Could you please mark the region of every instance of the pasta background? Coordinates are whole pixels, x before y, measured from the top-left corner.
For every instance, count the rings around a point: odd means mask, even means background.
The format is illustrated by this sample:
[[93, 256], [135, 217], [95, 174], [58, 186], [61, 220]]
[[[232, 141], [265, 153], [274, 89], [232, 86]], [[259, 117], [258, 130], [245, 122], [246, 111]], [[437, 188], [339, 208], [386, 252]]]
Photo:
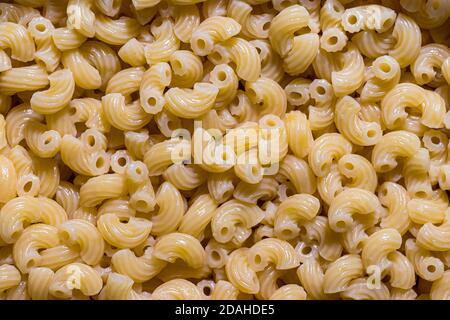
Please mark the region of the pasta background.
[[0, 2], [0, 299], [92, 299], [96, 300], [227, 299], [297, 300], [326, 299], [417, 299], [450, 300], [450, 117], [450, 2], [445, 0], [428, 1], [342, 0], [289, 1], [271, 0], [110, 0], [16, 1]]

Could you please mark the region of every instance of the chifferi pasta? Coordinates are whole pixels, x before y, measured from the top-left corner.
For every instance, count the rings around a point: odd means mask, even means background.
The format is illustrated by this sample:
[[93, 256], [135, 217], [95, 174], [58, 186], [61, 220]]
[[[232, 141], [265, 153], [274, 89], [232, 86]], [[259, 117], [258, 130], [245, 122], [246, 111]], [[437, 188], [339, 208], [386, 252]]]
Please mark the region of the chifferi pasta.
[[210, 300], [233, 299], [286, 300], [343, 299], [368, 300], [450, 300], [450, 200], [450, 1], [413, 0], [64, 0], [9, 0], [0, 2], [0, 299], [62, 300]]

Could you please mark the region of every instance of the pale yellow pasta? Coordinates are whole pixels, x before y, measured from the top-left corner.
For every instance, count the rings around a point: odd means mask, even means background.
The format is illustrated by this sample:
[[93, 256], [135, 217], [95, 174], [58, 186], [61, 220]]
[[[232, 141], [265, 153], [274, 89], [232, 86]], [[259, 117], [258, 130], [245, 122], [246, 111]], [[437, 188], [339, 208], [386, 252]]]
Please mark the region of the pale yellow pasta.
[[166, 261], [170, 263], [174, 263], [176, 259], [181, 259], [188, 265], [193, 268], [200, 268], [203, 264], [205, 260], [205, 252], [199, 241], [197, 239], [190, 235], [182, 233], [170, 233], [159, 238], [155, 245], [153, 254], [159, 259]]
[[239, 290], [245, 293], [253, 294], [258, 293], [260, 289], [260, 285], [257, 276], [256, 272], [251, 268], [248, 259], [248, 255], [249, 249], [245, 248], [239, 248], [231, 253], [225, 268], [227, 277], [232, 284]]
[[108, 213], [99, 217], [97, 223], [97, 227], [100, 233], [106, 242], [118, 248], [133, 248], [145, 241], [150, 233], [152, 226], [151, 222], [143, 218], [129, 217], [128, 219], [122, 218], [112, 213]]
[[324, 294], [324, 273], [322, 268], [320, 264], [317, 260], [313, 258], [308, 258], [297, 270], [297, 275], [301, 282], [303, 287], [307, 292], [309, 297], [316, 300], [331, 299], [336, 296]]
[[440, 279], [435, 282], [433, 282], [430, 292], [430, 298], [434, 300], [449, 300], [450, 290], [448, 285], [449, 281], [450, 273], [447, 269], [447, 271], [445, 271], [441, 279]]
[[341, 297], [345, 299], [362, 300], [390, 300], [390, 293], [388, 287], [384, 283], [380, 283], [379, 287], [372, 288], [367, 285], [369, 278], [365, 278], [361, 277], [352, 281], [349, 286], [345, 291], [341, 293]]
[[44, 91], [35, 92], [30, 101], [32, 109], [41, 114], [53, 114], [63, 109], [71, 100], [75, 89], [75, 81], [72, 73], [68, 68], [63, 70], [60, 70], [53, 73], [48, 77], [50, 88]]
[[14, 287], [18, 285], [20, 283], [21, 279], [21, 275], [19, 271], [12, 265], [6, 264], [4, 264], [0, 266], [0, 293], [3, 293], [2, 294], [9, 289]]
[[0, 154], [0, 167], [2, 168], [1, 172], [0, 181], [0, 188], [2, 191], [0, 195], [0, 203], [4, 204], [11, 200], [17, 195], [16, 190], [17, 178], [17, 174], [13, 162], [6, 157]]
[[237, 185], [233, 193], [234, 198], [245, 202], [255, 204], [261, 200], [269, 200], [274, 198], [277, 194], [278, 189], [279, 185], [275, 179], [267, 177], [262, 179], [259, 183], [255, 184], [248, 183], [244, 181], [240, 181]]
[[408, 16], [401, 13], [397, 16], [392, 34], [396, 42], [393, 48], [389, 50], [389, 55], [396, 59], [399, 64], [402, 68], [407, 66], [411, 64], [417, 57], [419, 55], [422, 37], [421, 38], [420, 28], [414, 20]]
[[416, 273], [422, 278], [428, 281], [433, 281], [437, 280], [443, 276], [444, 272], [444, 265], [442, 261], [438, 258], [434, 256], [431, 252], [418, 246], [413, 239], [408, 239], [405, 243], [405, 249], [406, 255], [411, 262], [414, 268]]
[[156, 203], [158, 206], [158, 213], [154, 212], [151, 220], [153, 224], [152, 233], [156, 235], [164, 235], [176, 231], [179, 226], [182, 222], [184, 214], [186, 210], [183, 197], [179, 191], [169, 182], [163, 182], [160, 186], [156, 194]]
[[35, 17], [40, 16], [39, 11], [31, 7], [23, 5], [12, 3], [14, 4], [8, 3], [1, 3], [0, 7], [2, 10], [1, 18], [1, 22], [7, 22], [7, 21], [11, 22], [18, 23], [24, 26]]
[[274, 232], [279, 239], [290, 240], [296, 238], [300, 233], [299, 225], [311, 220], [319, 213], [320, 207], [320, 203], [318, 199], [311, 195], [305, 194], [298, 194], [288, 197], [286, 200], [282, 201], [276, 211], [274, 223]]
[[198, 238], [203, 234], [205, 228], [209, 224], [218, 205], [212, 197], [208, 194], [206, 195], [201, 195], [194, 201], [185, 214], [178, 229], [182, 233], [192, 235], [193, 237]]
[[33, 268], [30, 272], [28, 278], [27, 289], [31, 299], [36, 300], [47, 300], [50, 298], [49, 293], [49, 288], [51, 283], [53, 279], [54, 273], [51, 269], [43, 267], [39, 267], [37, 268]]
[[336, 232], [344, 232], [349, 230], [357, 223], [358, 219], [369, 219], [369, 224], [371, 219], [375, 220], [373, 223], [374, 225], [380, 214], [381, 205], [377, 197], [372, 193], [366, 190], [357, 188], [347, 188], [336, 196], [331, 202], [328, 212], [329, 223], [331, 228]]
[[47, 73], [44, 67], [36, 64], [29, 66], [13, 68], [9, 70], [5, 71], [0, 74], [0, 93], [7, 95], [13, 95], [20, 92], [38, 90], [43, 88], [47, 86], [49, 82]]
[[341, 257], [329, 265], [324, 275], [323, 286], [324, 292], [329, 294], [334, 293], [345, 291], [348, 287], [350, 282], [355, 279], [362, 277], [364, 274], [363, 264], [359, 255], [350, 254]]
[[67, 220], [67, 215], [63, 208], [54, 200], [43, 197], [37, 197], [23, 196], [21, 197], [13, 198], [3, 206], [0, 212], [1, 221], [0, 226], [0, 237], [7, 243], [14, 243], [24, 231], [28, 229], [23, 225], [26, 223], [44, 223], [53, 226], [57, 226]]
[[214, 16], [206, 19], [193, 31], [190, 41], [193, 50], [197, 55], [202, 56], [210, 54], [213, 50], [216, 44], [225, 41], [238, 34], [241, 29], [241, 25], [233, 19], [228, 17]]
[[353, 143], [357, 145], [365, 146], [374, 145], [381, 139], [382, 133], [379, 123], [362, 121], [358, 115], [361, 109], [361, 107], [357, 101], [349, 96], [345, 96], [338, 101], [336, 105], [335, 116], [335, 120], [336, 126], [343, 136]]
[[128, 189], [125, 176], [118, 174], [106, 174], [96, 177], [90, 178], [86, 183], [81, 186], [80, 191], [80, 206], [86, 206], [90, 207], [95, 206], [99, 204], [105, 200], [125, 195], [127, 193]]
[[153, 292], [152, 296], [152, 300], [199, 300], [204, 297], [202, 293], [199, 288], [192, 283], [186, 280], [182, 279], [173, 279], [157, 287]]
[[34, 42], [32, 37], [28, 30], [23, 26], [19, 24], [15, 23], [7, 22], [0, 22], [0, 48], [3, 49], [7, 48], [11, 49], [11, 57], [16, 60], [24, 62], [30, 61], [34, 59], [35, 49]]
[[221, 205], [215, 212], [211, 222], [211, 227], [214, 238], [219, 242], [224, 243], [231, 241], [234, 241], [238, 243], [242, 243], [251, 235], [251, 228], [259, 223], [264, 217], [264, 213], [258, 206], [251, 204], [247, 204], [237, 200], [231, 200]]
[[338, 161], [343, 155], [351, 153], [352, 149], [351, 143], [346, 140], [343, 136], [337, 133], [328, 133], [321, 136], [315, 140], [311, 148], [310, 152], [308, 156], [309, 164], [312, 170], [316, 176], [321, 177], [325, 175], [330, 172], [333, 161]]
[[398, 165], [397, 158], [401, 157], [406, 158], [413, 156], [420, 148], [420, 139], [415, 135], [406, 131], [395, 131], [383, 135], [372, 151], [372, 164], [377, 172], [387, 172], [393, 169]]
[[213, 52], [208, 57], [214, 64], [227, 63], [231, 61], [236, 67], [235, 68], [236, 74], [245, 81], [256, 81], [261, 73], [261, 59], [255, 46], [254, 46], [248, 41], [238, 37], [233, 37], [228, 40], [216, 45]]
[[180, 7], [176, 7], [174, 11], [174, 18], [175, 22], [174, 27], [174, 32], [177, 37], [181, 41], [185, 43], [189, 43], [191, 39], [193, 32], [196, 30], [200, 23], [200, 13], [198, 7], [195, 5], [188, 5]]
[[139, 23], [134, 19], [124, 16], [121, 17], [115, 20], [101, 14], [97, 14], [95, 18], [95, 37], [100, 40], [106, 43], [114, 45], [121, 45], [125, 44], [129, 40], [137, 36], [139, 32]]
[[316, 178], [309, 164], [304, 160], [288, 154], [283, 160], [280, 165], [279, 174], [282, 180], [286, 179], [290, 181], [294, 186], [297, 193], [303, 193], [314, 194], [317, 187], [317, 183]]
[[151, 29], [156, 39], [153, 42], [145, 44], [144, 48], [145, 56], [147, 63], [151, 65], [160, 62], [165, 62], [169, 61], [170, 57], [175, 51], [179, 49], [180, 45], [180, 41], [176, 36], [174, 32], [174, 27], [172, 21], [168, 19], [157, 18], [153, 21]]
[[186, 50], [176, 50], [170, 57], [170, 63], [173, 74], [172, 75], [172, 80], [170, 85], [176, 87], [184, 87], [188, 88], [193, 87], [195, 83], [200, 81], [202, 77], [203, 73], [203, 65], [201, 59], [190, 51]]
[[297, 267], [300, 263], [299, 259], [296, 252], [292, 246], [286, 241], [274, 238], [269, 238], [256, 242], [248, 251], [248, 263], [251, 268], [256, 271], [262, 271], [270, 264], [275, 265], [275, 268], [279, 270], [285, 270]]
[[74, 29], [63, 27], [61, 28], [56, 28], [52, 33], [52, 38], [55, 45], [60, 51], [65, 51], [75, 49], [77, 48], [86, 41], [87, 37], [78, 32]]
[[92, 1], [84, 0], [69, 0], [67, 7], [67, 26], [75, 30], [83, 35], [87, 37], [93, 37], [95, 34], [95, 22], [96, 18], [94, 13], [91, 9], [92, 5]]
[[399, 249], [401, 245], [402, 241], [401, 237], [397, 230], [388, 228], [382, 229], [370, 235], [364, 243], [361, 255], [362, 261], [365, 268], [373, 265], [377, 266], [383, 270], [388, 266], [389, 255]]
[[67, 299], [72, 297], [74, 289], [79, 290], [86, 296], [92, 296], [98, 294], [102, 288], [102, 280], [99, 274], [90, 266], [80, 263], [73, 263], [67, 265], [56, 271], [49, 286], [49, 293], [54, 296], [60, 299]]
[[409, 197], [404, 187], [396, 183], [390, 182], [384, 182], [380, 187], [378, 191], [378, 195], [381, 204], [385, 206], [388, 210], [387, 215], [382, 218], [380, 225], [384, 228], [395, 228], [399, 233], [403, 235], [408, 229], [410, 225], [410, 221], [409, 216], [407, 210], [407, 204], [409, 200]]
[[52, 23], [47, 19], [41, 17], [39, 18], [35, 18], [30, 21], [28, 28], [36, 44], [35, 59], [44, 63], [47, 67], [47, 71], [52, 72], [57, 68], [60, 62], [61, 53], [54, 43], [52, 37], [52, 35], [55, 29]]
[[350, 43], [347, 47], [346, 52], [341, 53], [342, 67], [335, 71], [332, 71], [331, 76], [331, 81], [335, 95], [341, 97], [345, 95], [349, 95], [361, 86], [364, 80], [364, 65], [363, 58], [358, 48], [354, 45]]
[[285, 72], [282, 67], [282, 60], [279, 56], [273, 49], [269, 41], [261, 39], [256, 40], [249, 41], [257, 50], [259, 54], [261, 62], [261, 75], [264, 77], [269, 78], [275, 81], [280, 81], [283, 77]]
[[40, 157], [45, 158], [50, 158], [55, 156], [58, 152], [60, 148], [61, 141], [61, 137], [59, 133], [53, 130], [47, 130], [46, 126], [40, 123], [33, 121], [29, 121], [24, 130], [24, 136], [28, 146], [34, 153]]
[[284, 91], [280, 85], [272, 79], [262, 77], [257, 80], [253, 82], [246, 82], [245, 91], [251, 102], [258, 108], [257, 110], [260, 116], [271, 114], [281, 117], [286, 111], [287, 105], [286, 99], [286, 95]]

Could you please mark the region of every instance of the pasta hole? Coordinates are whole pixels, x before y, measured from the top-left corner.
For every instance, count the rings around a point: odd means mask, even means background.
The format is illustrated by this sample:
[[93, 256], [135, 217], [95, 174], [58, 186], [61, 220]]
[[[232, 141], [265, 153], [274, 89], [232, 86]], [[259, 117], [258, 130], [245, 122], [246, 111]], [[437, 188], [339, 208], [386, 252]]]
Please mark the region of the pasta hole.
[[87, 137], [87, 142], [89, 146], [93, 147], [95, 144], [95, 140], [94, 136], [90, 135]]
[[333, 10], [338, 13], [342, 13], [343, 12], [343, 8], [338, 6], [335, 4], [333, 6]]
[[149, 106], [155, 106], [157, 102], [156, 98], [154, 97], [149, 97], [147, 101]]
[[219, 261], [221, 258], [220, 254], [215, 250], [212, 250], [211, 253], [211, 258], [216, 261]]
[[31, 181], [29, 181], [25, 183], [23, 187], [23, 191], [26, 193], [30, 192], [32, 188], [33, 182]]
[[118, 166], [125, 167], [127, 164], [127, 159], [123, 157], [119, 157], [121, 158], [118, 158], [117, 163], [120, 165]]
[[352, 163], [348, 162], [346, 163], [345, 163], [344, 167], [348, 170], [352, 170], [354, 169], [354, 165]]
[[346, 228], [346, 224], [345, 221], [339, 220], [341, 221], [337, 221], [336, 224], [337, 228], [341, 229], [345, 229]]
[[301, 93], [297, 92], [290, 92], [289, 97], [293, 100], [301, 100], [303, 97]]
[[146, 209], [147, 207], [147, 202], [143, 200], [138, 200], [136, 203], [136, 208], [138, 211], [142, 211]]
[[227, 78], [227, 76], [225, 72], [223, 71], [219, 71], [221, 72], [218, 72], [217, 76], [218, 80], [222, 82], [226, 80]]
[[336, 45], [338, 41], [338, 40], [337, 36], [333, 36], [329, 37], [327, 41], [329, 45]]
[[324, 95], [326, 92], [325, 88], [321, 86], [317, 86], [316, 89], [317, 94], [322, 95]]
[[204, 288], [203, 286], [203, 293], [207, 296], [209, 296], [212, 292], [211, 288], [209, 286], [205, 286]]
[[385, 63], [381, 63], [379, 66], [380, 70], [385, 73], [389, 73], [391, 70], [391, 66], [389, 64]]
[[376, 135], [376, 131], [372, 130], [368, 130], [367, 133], [367, 137], [372, 138], [374, 138]]
[[229, 230], [227, 227], [223, 227], [220, 232], [222, 236], [226, 236], [228, 234]]
[[406, 107], [405, 110], [405, 112], [409, 114], [410, 116], [414, 116], [419, 117], [421, 116], [421, 113], [419, 109], [418, 108], [410, 107]]
[[173, 62], [172, 60], [172, 65], [173, 69], [177, 69], [179, 70], [183, 68], [182, 66], [182, 62], [181, 62], [178, 60], [174, 60]]
[[389, 19], [388, 19], [384, 21], [382, 27], [385, 29], [389, 28], [393, 23], [393, 20]]
[[251, 171], [252, 175], [256, 176], [258, 173], [259, 172], [258, 167], [254, 166], [251, 168]]
[[30, 259], [27, 263], [26, 265], [27, 269], [31, 269], [31, 268], [35, 267], [36, 263], [35, 263], [34, 259]]
[[256, 265], [258, 265], [262, 263], [262, 257], [258, 254], [257, 253], [254, 257], [254, 261]]
[[381, 168], [381, 171], [385, 172], [390, 170], [391, 169], [390, 165], [386, 164], [382, 165], [381, 164], [380, 170]]
[[354, 15], [349, 15], [347, 19], [347, 21], [350, 25], [354, 25], [358, 22], [358, 18]]
[[97, 168], [101, 168], [105, 163], [104, 159], [102, 158], [104, 157], [101, 157], [97, 158], [97, 159], [95, 164]]
[[197, 47], [202, 50], [206, 48], [206, 43], [204, 39], [198, 39], [197, 42]]
[[290, 237], [292, 234], [291, 230], [287, 229], [285, 229], [282, 231], [282, 235], [285, 237]]
[[312, 252], [312, 248], [309, 246], [304, 246], [301, 251], [302, 254], [304, 255], [308, 255]]
[[214, 52], [210, 54], [210, 56], [211, 60], [216, 61], [222, 61], [223, 59], [222, 55], [219, 52], [215, 51]]
[[52, 139], [51, 137], [47, 137], [44, 141], [44, 145], [47, 145], [51, 143]]
[[270, 29], [271, 23], [272, 22], [268, 21], [264, 23], [262, 27], [263, 31], [268, 31]]
[[37, 25], [36, 23], [35, 28], [37, 31], [42, 33], [46, 31], [47, 29], [45, 25], [41, 23], [38, 24]]
[[418, 191], [415, 193], [415, 197], [424, 199], [425, 198], [427, 197], [427, 193], [424, 191]]
[[68, 232], [66, 231], [61, 231], [59, 235], [63, 242], [68, 242], [70, 240], [70, 236]]
[[432, 273], [436, 272], [436, 267], [433, 265], [428, 265], [426, 269], [427, 269], [428, 272]]
[[441, 142], [440, 138], [436, 136], [432, 136], [431, 138], [431, 142], [436, 145], [439, 145]]

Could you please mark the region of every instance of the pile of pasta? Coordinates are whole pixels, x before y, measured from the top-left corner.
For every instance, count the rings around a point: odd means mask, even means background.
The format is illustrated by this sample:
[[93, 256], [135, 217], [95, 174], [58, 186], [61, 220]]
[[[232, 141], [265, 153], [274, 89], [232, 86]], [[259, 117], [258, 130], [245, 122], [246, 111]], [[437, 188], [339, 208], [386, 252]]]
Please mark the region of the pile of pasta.
[[[205, 0], [17, 0], [0, 2], [0, 298], [11, 299], [450, 299], [450, 151], [449, 147], [450, 119], [450, 2], [446, 0]], [[263, 157], [269, 146], [275, 146], [270, 157]]]

